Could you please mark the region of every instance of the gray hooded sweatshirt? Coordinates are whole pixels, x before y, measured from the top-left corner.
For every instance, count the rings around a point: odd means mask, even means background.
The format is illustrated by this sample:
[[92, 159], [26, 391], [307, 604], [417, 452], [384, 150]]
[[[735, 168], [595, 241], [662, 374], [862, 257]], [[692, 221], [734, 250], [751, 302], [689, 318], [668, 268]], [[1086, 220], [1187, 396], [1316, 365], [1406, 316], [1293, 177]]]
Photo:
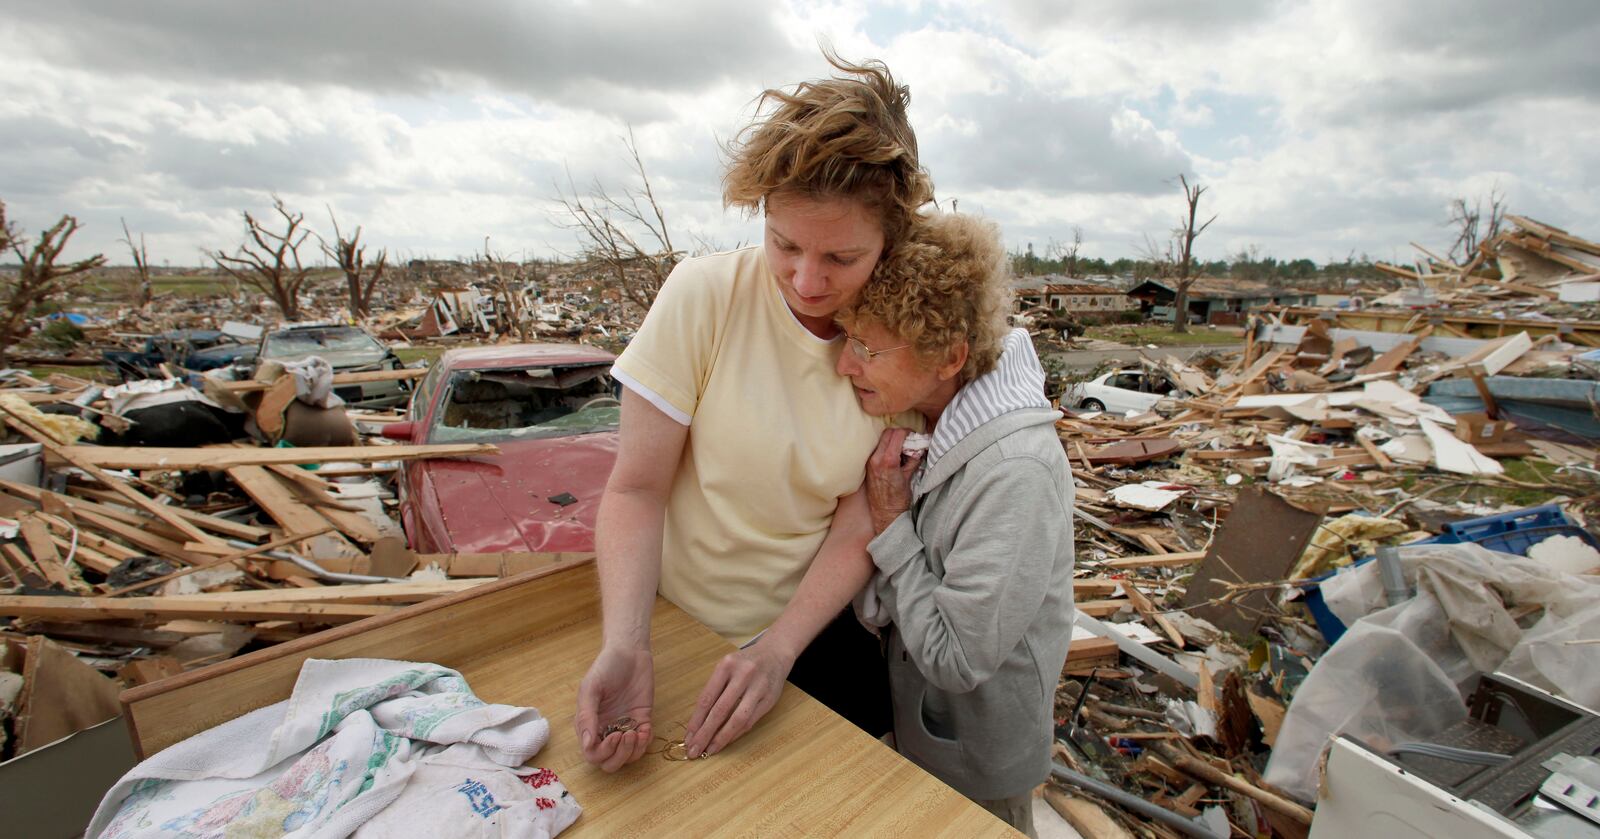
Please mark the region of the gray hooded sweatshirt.
[[971, 799], [998, 799], [1027, 793], [1049, 776], [1055, 690], [1069, 647], [1073, 614], [1073, 488], [1070, 469], [1053, 425], [1060, 416], [1043, 395], [1044, 374], [1025, 331], [1008, 334], [998, 368], [963, 387], [940, 417], [926, 459], [912, 483], [912, 506], [868, 545], [878, 572], [856, 605], [864, 622], [889, 626], [887, 651], [898, 750]]

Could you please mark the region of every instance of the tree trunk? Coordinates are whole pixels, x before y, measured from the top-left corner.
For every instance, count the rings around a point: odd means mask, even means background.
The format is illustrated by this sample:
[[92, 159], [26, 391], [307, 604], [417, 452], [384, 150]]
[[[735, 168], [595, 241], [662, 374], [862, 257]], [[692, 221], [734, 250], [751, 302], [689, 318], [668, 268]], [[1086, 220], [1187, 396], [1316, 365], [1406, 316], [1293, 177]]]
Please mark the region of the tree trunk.
[[1189, 289], [1187, 284], [1180, 284], [1176, 291], [1174, 305], [1174, 333], [1186, 333], [1189, 318], [1188, 305]]

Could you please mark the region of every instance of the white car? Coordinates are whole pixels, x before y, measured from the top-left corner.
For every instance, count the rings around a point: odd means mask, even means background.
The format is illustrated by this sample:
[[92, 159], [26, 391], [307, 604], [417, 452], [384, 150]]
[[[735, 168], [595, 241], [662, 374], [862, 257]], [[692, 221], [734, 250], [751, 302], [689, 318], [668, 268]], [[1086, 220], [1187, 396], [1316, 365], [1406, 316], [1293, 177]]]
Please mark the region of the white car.
[[1120, 414], [1141, 413], [1149, 410], [1165, 397], [1173, 394], [1173, 385], [1162, 377], [1150, 375], [1139, 369], [1125, 369], [1108, 372], [1088, 382], [1074, 383], [1064, 392], [1060, 401], [1064, 406], [1087, 411], [1106, 411]]

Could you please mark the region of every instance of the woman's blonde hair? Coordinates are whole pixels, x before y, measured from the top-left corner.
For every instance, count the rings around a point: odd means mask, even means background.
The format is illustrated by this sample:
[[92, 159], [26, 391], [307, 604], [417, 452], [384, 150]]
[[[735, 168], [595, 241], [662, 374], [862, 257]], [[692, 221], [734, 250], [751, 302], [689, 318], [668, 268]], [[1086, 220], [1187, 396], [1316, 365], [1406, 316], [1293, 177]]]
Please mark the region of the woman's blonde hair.
[[951, 212], [916, 217], [897, 251], [880, 262], [855, 302], [837, 316], [847, 328], [864, 321], [876, 322], [908, 344], [925, 360], [937, 364], [963, 339], [968, 345], [968, 357], [959, 375], [964, 384], [994, 369], [1001, 353], [1012, 295], [1008, 260], [996, 224], [975, 217]]
[[724, 203], [757, 214], [774, 193], [791, 192], [814, 198], [850, 198], [862, 201], [879, 214], [888, 253], [903, 235], [917, 209], [933, 199], [932, 181], [919, 164], [916, 139], [908, 119], [909, 88], [897, 85], [885, 63], [876, 60], [855, 66], [824, 48], [826, 59], [846, 76], [800, 83], [793, 91], [769, 89], [758, 98], [758, 117], [724, 148], [728, 163], [724, 178]]

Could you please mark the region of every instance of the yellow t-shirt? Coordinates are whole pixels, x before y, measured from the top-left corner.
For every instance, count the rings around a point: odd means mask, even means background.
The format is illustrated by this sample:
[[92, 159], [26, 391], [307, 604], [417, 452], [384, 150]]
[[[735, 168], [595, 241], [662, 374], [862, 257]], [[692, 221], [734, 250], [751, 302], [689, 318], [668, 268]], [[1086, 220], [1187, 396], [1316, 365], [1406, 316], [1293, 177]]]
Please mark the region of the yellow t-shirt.
[[760, 247], [689, 259], [678, 265], [663, 286], [636, 336], [616, 363], [614, 372], [622, 383], [689, 428], [688, 438], [666, 507], [660, 593], [736, 645], [746, 641], [772, 624], [792, 597], [828, 531], [838, 499], [860, 488], [866, 462], [887, 423], [862, 412], [848, 380], [834, 372], [843, 339], [819, 340], [795, 319], [782, 297]]

